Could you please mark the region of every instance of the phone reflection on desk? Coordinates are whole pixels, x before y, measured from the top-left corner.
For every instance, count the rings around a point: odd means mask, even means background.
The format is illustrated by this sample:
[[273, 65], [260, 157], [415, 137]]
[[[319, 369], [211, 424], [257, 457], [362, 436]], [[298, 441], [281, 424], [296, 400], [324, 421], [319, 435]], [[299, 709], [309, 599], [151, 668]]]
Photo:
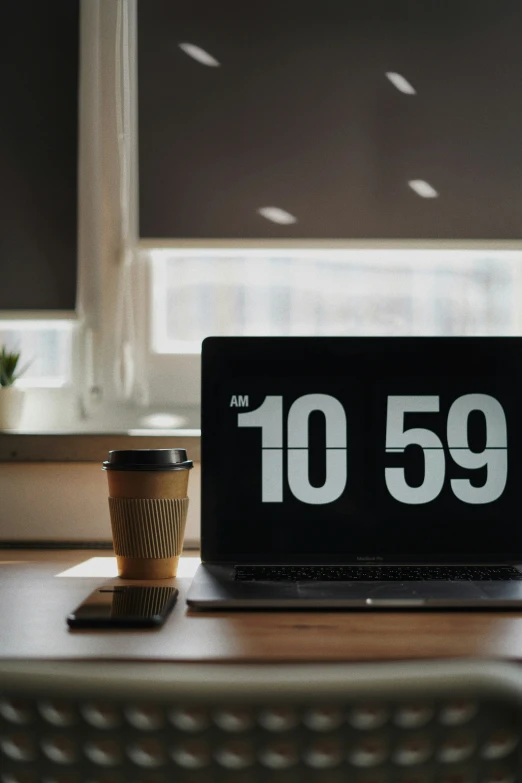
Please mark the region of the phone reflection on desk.
[[170, 586], [139, 586], [118, 585], [98, 588], [67, 617], [67, 623], [70, 628], [82, 627], [101, 628], [155, 627], [161, 626], [175, 603], [178, 593], [178, 589]]

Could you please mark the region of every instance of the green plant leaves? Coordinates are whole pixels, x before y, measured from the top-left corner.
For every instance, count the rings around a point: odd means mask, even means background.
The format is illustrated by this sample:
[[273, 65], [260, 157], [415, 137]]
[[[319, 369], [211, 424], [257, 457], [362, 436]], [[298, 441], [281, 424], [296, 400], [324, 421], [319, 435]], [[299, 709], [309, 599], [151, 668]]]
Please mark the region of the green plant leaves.
[[8, 352], [4, 345], [0, 350], [0, 386], [11, 386], [22, 373], [24, 369], [16, 375], [16, 370], [20, 357], [20, 352]]

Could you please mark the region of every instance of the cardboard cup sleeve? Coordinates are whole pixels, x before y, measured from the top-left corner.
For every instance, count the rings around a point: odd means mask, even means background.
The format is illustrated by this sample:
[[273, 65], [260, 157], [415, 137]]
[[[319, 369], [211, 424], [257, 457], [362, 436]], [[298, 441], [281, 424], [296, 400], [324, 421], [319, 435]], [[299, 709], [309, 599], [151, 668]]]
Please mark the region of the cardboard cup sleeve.
[[[114, 550], [117, 557], [120, 576], [127, 576], [131, 578], [154, 578], [175, 575], [178, 559], [182, 552], [189, 498], [160, 498], [156, 499], [142, 498], [138, 499], [109, 497], [109, 503]], [[173, 573], [166, 573], [165, 568], [175, 569]]]

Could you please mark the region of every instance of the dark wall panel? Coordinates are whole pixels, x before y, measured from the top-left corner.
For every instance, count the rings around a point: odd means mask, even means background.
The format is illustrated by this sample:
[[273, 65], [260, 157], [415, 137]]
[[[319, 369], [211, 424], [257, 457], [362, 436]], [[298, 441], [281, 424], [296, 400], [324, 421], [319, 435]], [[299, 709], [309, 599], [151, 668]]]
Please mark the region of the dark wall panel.
[[[164, 238], [431, 238], [483, 239], [522, 238], [522, 46], [522, 3], [518, 0], [280, 0], [191, 0], [139, 0], [139, 100], [141, 236]], [[263, 218], [257, 210], [266, 206], [278, 206], [297, 218], [294, 224], [278, 225]], [[204, 66], [181, 50], [180, 42], [199, 46], [219, 62], [219, 67]], [[403, 95], [386, 79], [385, 72], [399, 72], [415, 87], [416, 95]], [[439, 193], [437, 198], [420, 198], [407, 184], [415, 179], [425, 180]]]
[[74, 309], [76, 297], [77, 216], [77, 148], [79, 17], [79, 0], [0, 0], [0, 92], [2, 104], [0, 119], [0, 309]]

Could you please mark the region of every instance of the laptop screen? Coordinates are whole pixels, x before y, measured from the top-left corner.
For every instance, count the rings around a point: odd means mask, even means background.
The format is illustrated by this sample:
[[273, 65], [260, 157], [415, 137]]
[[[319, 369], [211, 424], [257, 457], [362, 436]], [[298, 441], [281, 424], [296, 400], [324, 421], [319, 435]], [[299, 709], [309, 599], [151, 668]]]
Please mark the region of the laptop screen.
[[522, 338], [208, 338], [203, 345], [202, 444], [202, 556], [205, 561], [266, 562], [481, 562], [522, 560], [521, 466]]

